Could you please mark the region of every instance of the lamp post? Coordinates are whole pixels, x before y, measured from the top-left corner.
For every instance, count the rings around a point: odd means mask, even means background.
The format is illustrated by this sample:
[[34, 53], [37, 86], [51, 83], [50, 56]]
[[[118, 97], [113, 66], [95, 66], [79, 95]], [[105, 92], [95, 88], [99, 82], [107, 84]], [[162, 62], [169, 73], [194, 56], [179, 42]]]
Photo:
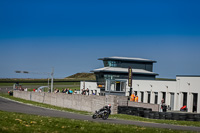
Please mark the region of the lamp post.
[[53, 91], [53, 80], [54, 68], [52, 68], [51, 77], [51, 94]]
[[36, 72], [22, 71], [16, 71], [14, 72], [19, 73], [32, 74], [41, 74], [48, 75], [48, 89], [49, 87], [49, 75], [51, 75], [51, 94], [53, 91], [53, 78], [54, 72], [54, 68], [52, 68], [52, 72], [51, 73], [41, 72]]

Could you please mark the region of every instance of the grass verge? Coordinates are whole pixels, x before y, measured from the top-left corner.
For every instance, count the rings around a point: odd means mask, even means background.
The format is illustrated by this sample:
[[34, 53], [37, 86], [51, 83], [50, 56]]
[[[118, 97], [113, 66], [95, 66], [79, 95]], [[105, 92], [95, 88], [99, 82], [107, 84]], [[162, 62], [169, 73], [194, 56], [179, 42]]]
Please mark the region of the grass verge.
[[48, 117], [42, 116], [32, 115], [17, 113], [12, 113], [1, 111], [0, 112], [0, 132], [5, 132], [9, 133], [13, 132], [18, 133], [25, 132], [29, 133], [42, 132], [47, 132], [47, 133], [52, 132], [56, 133], [59, 132], [63, 132], [84, 133], [94, 133], [92, 132], [99, 133], [117, 133], [132, 132], [145, 133], [143, 132], [151, 133], [155, 133], [159, 132], [166, 133], [189, 133], [189, 131], [183, 131], [167, 129], [156, 128], [152, 128], [142, 127], [131, 125], [108, 124], [104, 123], [100, 123], [84, 121], [76, 120], [72, 119]]
[[113, 114], [115, 115], [111, 115], [110, 118], [120, 119], [127, 120], [141, 121], [144, 122], [158, 123], [165, 124], [179, 125], [186, 126], [193, 126], [200, 127], [200, 122], [198, 121], [199, 122], [195, 121], [183, 121], [169, 120], [155, 119], [151, 119], [135, 116], [131, 115], [119, 114]]

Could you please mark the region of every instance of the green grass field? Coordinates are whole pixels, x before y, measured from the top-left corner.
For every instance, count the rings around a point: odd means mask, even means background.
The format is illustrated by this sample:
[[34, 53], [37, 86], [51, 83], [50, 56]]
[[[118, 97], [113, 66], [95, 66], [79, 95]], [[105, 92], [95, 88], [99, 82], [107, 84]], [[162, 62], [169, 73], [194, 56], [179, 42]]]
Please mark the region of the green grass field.
[[20, 133], [34, 133], [38, 132], [53, 133], [65, 132], [74, 133], [122, 133], [127, 132], [150, 133], [155, 133], [159, 132], [166, 133], [189, 133], [189, 131], [182, 131], [167, 129], [153, 128], [141, 127], [132, 125], [128, 125], [110, 124], [93, 122], [76, 120], [72, 119], [57, 118], [51, 117], [47, 117], [34, 115], [30, 115], [18, 113], [12, 113], [8, 112], [0, 111], [0, 132], [5, 133], [13, 133], [11, 132]]
[[[80, 82], [54, 82], [54, 89], [59, 89], [61, 91], [63, 89], [67, 88], [72, 89], [73, 92], [76, 88], [77, 91], [80, 90]], [[46, 82], [38, 83], [34, 83], [30, 82], [32, 83], [28, 83], [24, 82], [26, 83], [21, 83], [19, 84], [23, 86], [21, 87], [26, 86], [48, 86], [48, 83]], [[3, 86], [5, 87], [7, 86], [9, 87], [10, 85], [11, 89], [14, 83], [1, 83], [0, 81], [0, 89], [2, 85]], [[28, 91], [34, 91], [32, 90], [37, 88], [33, 87], [28, 87]], [[63, 87], [58, 87], [58, 86], [62, 85]], [[46, 89], [46, 93], [48, 90], [49, 89]], [[50, 83], [49, 86], [51, 85]], [[64, 87], [65, 86], [66, 86], [68, 87]]]
[[[54, 85], [80, 85], [80, 82], [54, 82]], [[23, 83], [25, 82], [21, 82], [19, 83], [23, 85], [21, 86], [26, 85], [34, 85], [43, 86], [47, 86], [48, 84], [48, 82], [36, 83], [25, 83], [27, 82]], [[0, 81], [0, 86], [14, 86], [12, 85], [16, 83], [12, 82], [14, 83], [1, 83]]]

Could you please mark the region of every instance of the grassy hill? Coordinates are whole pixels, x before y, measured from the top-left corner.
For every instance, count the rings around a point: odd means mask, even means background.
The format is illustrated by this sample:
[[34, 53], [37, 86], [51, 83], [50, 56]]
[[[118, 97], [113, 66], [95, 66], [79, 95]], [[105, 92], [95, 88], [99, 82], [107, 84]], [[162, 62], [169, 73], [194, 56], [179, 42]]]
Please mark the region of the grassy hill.
[[95, 74], [93, 73], [77, 73], [75, 74], [67, 77], [64, 79], [83, 79], [92, 80], [96, 80]]

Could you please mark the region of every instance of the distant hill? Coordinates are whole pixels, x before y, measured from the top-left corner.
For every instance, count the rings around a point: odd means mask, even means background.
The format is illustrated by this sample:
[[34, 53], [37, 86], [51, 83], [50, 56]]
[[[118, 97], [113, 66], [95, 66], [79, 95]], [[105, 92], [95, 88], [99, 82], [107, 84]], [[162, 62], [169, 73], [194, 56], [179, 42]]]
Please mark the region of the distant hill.
[[81, 79], [92, 80], [96, 80], [95, 74], [93, 73], [77, 73], [75, 74], [67, 77], [64, 79]]

